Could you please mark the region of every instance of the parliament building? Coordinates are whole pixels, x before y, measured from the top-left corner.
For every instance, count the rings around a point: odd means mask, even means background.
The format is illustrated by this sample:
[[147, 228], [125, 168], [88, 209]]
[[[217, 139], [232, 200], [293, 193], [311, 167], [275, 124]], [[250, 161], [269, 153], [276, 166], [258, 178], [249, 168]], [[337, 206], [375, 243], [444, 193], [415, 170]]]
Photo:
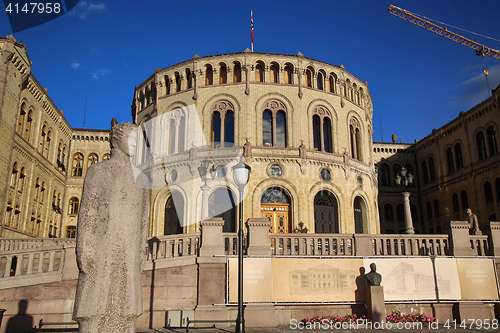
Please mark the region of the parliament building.
[[[414, 144], [373, 142], [373, 102], [366, 82], [355, 77], [343, 67], [307, 58], [301, 53], [292, 55], [246, 52], [193, 58], [169, 67], [154, 70], [149, 78], [136, 86], [132, 98], [131, 121], [142, 129], [150, 151], [140, 153], [138, 157], [156, 167], [167, 155], [169, 163], [163, 163], [164, 187], [150, 189], [149, 236], [199, 232], [204, 197], [208, 195], [208, 211], [224, 219], [224, 232], [236, 232], [238, 187], [228, 175], [231, 166], [214, 152], [210, 161], [211, 175], [204, 193], [198, 172], [200, 151], [221, 151], [242, 146], [243, 161], [252, 168], [243, 203], [243, 219], [265, 217], [271, 221], [270, 231], [278, 233], [296, 232], [354, 234], [403, 233], [405, 216], [402, 188], [394, 182], [403, 167], [415, 178], [404, 191], [410, 192], [412, 225], [416, 233], [441, 233], [441, 224], [451, 220], [467, 220], [466, 209], [471, 208], [481, 222], [496, 221], [500, 215], [500, 155], [498, 151], [498, 137], [500, 87], [493, 90], [492, 96]], [[70, 126], [47, 92], [30, 71], [32, 64], [25, 45], [8, 36], [0, 39], [0, 125], [2, 134], [0, 148], [0, 236], [5, 238], [26, 237], [75, 238], [78, 212], [86, 170], [91, 165], [109, 158], [109, 130], [77, 129]], [[184, 109], [195, 106], [206, 147], [195, 147], [186, 135], [190, 121]], [[159, 141], [160, 133], [148, 133], [147, 122], [162, 116], [168, 135]], [[218, 214], [217, 209], [223, 203], [233, 208]], [[194, 176], [191, 183], [181, 181], [187, 172]]]

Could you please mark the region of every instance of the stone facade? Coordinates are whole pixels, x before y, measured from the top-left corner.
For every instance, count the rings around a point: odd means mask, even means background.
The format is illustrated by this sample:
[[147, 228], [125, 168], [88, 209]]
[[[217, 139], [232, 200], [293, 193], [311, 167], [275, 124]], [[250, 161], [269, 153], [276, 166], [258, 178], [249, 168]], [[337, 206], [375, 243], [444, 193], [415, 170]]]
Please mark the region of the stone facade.
[[[301, 222], [310, 232], [379, 233], [379, 227], [376, 200], [377, 196], [377, 184], [372, 155], [372, 102], [367, 85], [347, 72], [343, 66], [338, 67], [297, 55], [266, 54], [246, 52], [206, 57], [198, 57], [161, 70], [157, 69], [151, 77], [136, 87], [132, 111], [134, 122], [141, 125], [155, 117], [162, 116], [177, 108], [195, 104], [206, 141], [210, 147], [220, 141], [227, 141], [245, 148], [245, 163], [252, 166], [247, 195], [243, 202], [244, 219], [264, 217], [266, 191], [274, 190], [281, 192], [282, 204], [279, 208], [288, 212], [283, 230], [291, 233]], [[201, 220], [200, 198], [188, 203], [186, 185], [173, 181], [164, 190], [152, 190], [151, 203], [150, 236], [161, 235], [169, 229], [168, 199], [177, 193], [183, 203], [179, 217], [184, 232], [197, 232], [197, 225], [185, 222]], [[146, 133], [153, 147], [164, 147], [148, 153], [160, 159], [167, 155], [176, 163], [166, 163], [166, 176], [174, 170], [178, 173], [189, 172], [196, 175], [199, 164], [193, 165], [191, 143], [177, 137], [168, 138], [164, 144], [155, 143], [158, 133]], [[235, 198], [238, 190], [231, 178], [228, 183], [216, 180], [210, 183], [209, 197], [228, 188]], [[172, 122], [178, 134], [185, 130], [172, 113]], [[320, 221], [321, 206], [328, 217]], [[199, 189], [203, 182], [199, 181], [192, 186]], [[237, 230], [232, 224], [226, 231]], [[322, 180], [322, 172], [329, 174]]]
[[399, 233], [404, 222], [402, 189], [395, 184], [396, 171], [404, 166], [415, 176], [414, 183], [409, 189], [411, 195], [413, 224], [418, 232], [431, 234], [443, 232], [442, 225], [450, 221], [467, 221], [467, 207], [477, 215], [479, 224], [498, 220], [500, 216], [500, 179], [499, 175], [500, 162], [498, 131], [500, 112], [499, 102], [500, 86], [492, 91], [492, 96], [466, 112], [460, 112], [459, 116], [414, 144], [398, 143], [373, 143], [374, 161], [377, 165], [381, 229], [381, 233]]

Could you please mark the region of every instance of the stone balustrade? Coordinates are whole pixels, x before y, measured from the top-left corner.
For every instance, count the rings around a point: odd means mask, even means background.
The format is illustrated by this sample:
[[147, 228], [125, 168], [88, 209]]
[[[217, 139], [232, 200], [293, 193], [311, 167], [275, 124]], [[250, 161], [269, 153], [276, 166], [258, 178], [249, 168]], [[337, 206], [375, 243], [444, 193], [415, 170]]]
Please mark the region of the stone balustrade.
[[293, 233], [289, 234], [269, 234], [271, 245], [271, 254], [281, 256], [351, 256], [355, 254], [354, 243], [354, 239], [352, 234], [306, 234]]
[[148, 240], [147, 260], [152, 260], [172, 258], [179, 257], [194, 256], [194, 257], [198, 256], [200, 244], [201, 233], [191, 233], [189, 234], [171, 235], [154, 237]]
[[448, 246], [448, 235], [422, 235], [418, 234], [392, 235], [369, 235], [372, 243], [372, 251], [370, 255], [387, 256], [417, 256], [421, 255], [426, 256], [434, 256], [447, 255], [449, 251]]
[[[400, 234], [396, 235], [360, 234], [313, 234], [303, 233], [269, 234], [269, 224], [267, 219], [256, 218], [247, 220], [247, 233], [244, 237], [244, 255], [299, 256], [326, 256], [442, 256], [447, 255], [464, 256], [475, 256], [498, 255], [500, 240], [500, 225], [497, 221], [482, 225], [485, 235], [469, 235], [468, 223], [459, 221], [449, 222], [443, 229], [449, 233], [442, 235]], [[24, 239], [2, 238], [0, 242], [0, 289], [12, 285], [12, 281], [18, 281], [14, 285], [26, 285], [40, 281], [60, 281], [78, 276], [75, 252], [75, 239]], [[237, 233], [223, 233], [223, 220], [218, 217], [201, 222], [202, 230], [198, 233], [171, 235], [154, 237], [148, 240], [146, 270], [152, 269], [151, 262], [161, 260], [163, 266], [177, 265], [173, 262], [167, 264], [174, 258], [180, 258], [175, 262], [181, 265], [193, 264], [199, 260], [220, 262], [216, 257], [226, 255], [237, 255], [238, 239]]]

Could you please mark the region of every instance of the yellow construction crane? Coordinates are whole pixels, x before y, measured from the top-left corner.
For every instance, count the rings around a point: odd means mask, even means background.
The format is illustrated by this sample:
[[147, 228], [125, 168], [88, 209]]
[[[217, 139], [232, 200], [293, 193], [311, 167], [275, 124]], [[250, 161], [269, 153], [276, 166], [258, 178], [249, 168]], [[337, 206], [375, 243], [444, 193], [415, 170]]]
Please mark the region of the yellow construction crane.
[[476, 50], [476, 55], [480, 55], [483, 56], [488, 55], [495, 58], [500, 60], [500, 51], [490, 48], [476, 42], [465, 37], [450, 31], [445, 28], [441, 27], [415, 15], [406, 10], [400, 8], [392, 5], [391, 4], [387, 11], [392, 14], [408, 21], [430, 31], [449, 39], [468, 47]]

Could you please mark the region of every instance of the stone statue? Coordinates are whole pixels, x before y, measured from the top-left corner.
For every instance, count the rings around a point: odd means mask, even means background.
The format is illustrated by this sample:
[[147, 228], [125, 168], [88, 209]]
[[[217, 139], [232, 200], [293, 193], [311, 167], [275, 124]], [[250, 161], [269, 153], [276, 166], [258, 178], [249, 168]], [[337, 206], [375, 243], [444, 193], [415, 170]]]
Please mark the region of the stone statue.
[[466, 212], [467, 212], [469, 225], [469, 233], [472, 235], [482, 235], [482, 233], [480, 229], [479, 230], [477, 215], [473, 213], [471, 209], [469, 207]]
[[376, 271], [376, 265], [375, 263], [371, 263], [370, 266], [371, 271], [367, 274], [366, 275], [366, 279], [369, 287], [370, 286], [380, 286], [382, 280], [382, 276], [378, 273]]
[[130, 123], [117, 124], [115, 119], [110, 133], [111, 155], [109, 160], [92, 165], [88, 170], [85, 178], [81, 203], [78, 219], [76, 253], [79, 273], [73, 317], [79, 324], [79, 332], [92, 333], [130, 333], [135, 332], [136, 319], [143, 313], [140, 275], [145, 263], [148, 210], [148, 191], [136, 185], [130, 161], [129, 145], [135, 151], [134, 140], [129, 140], [129, 136], [137, 126]]

